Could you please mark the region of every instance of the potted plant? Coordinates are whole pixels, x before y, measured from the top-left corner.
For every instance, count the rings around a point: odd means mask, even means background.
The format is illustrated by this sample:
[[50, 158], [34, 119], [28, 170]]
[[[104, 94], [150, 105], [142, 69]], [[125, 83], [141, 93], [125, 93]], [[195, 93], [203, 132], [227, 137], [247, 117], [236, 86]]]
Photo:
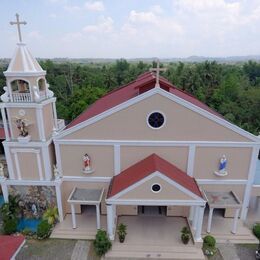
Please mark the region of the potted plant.
[[122, 223], [121, 223], [118, 225], [117, 232], [119, 239], [120, 243], [123, 243], [125, 239], [125, 237], [127, 234], [126, 229], [127, 231], [127, 226]]
[[183, 243], [184, 244], [188, 244], [188, 243], [190, 239], [190, 232], [189, 228], [185, 226], [185, 227], [182, 228], [181, 233], [181, 239]]

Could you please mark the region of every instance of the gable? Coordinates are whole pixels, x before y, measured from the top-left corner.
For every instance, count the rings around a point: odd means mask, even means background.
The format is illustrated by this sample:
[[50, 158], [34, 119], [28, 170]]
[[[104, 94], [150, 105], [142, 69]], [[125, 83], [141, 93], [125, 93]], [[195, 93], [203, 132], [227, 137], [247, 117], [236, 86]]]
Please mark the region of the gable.
[[[73, 132], [65, 136], [64, 139], [81, 139], [126, 140], [155, 140], [198, 141], [235, 141], [248, 142], [250, 139], [198, 113], [158, 93], [156, 93], [130, 106], [118, 111], [87, 126], [77, 129]], [[147, 124], [147, 116], [153, 111], [160, 111], [165, 115], [166, 121], [165, 126], [159, 130], [151, 129]]]
[[[188, 195], [188, 194], [169, 183], [160, 177], [159, 176], [155, 176], [150, 179], [147, 180], [139, 185], [138, 186], [138, 182], [136, 187], [118, 197], [116, 198], [118, 199], [131, 200], [195, 200], [193, 197]], [[153, 192], [151, 188], [153, 184], [158, 184], [162, 187], [161, 188], [160, 192], [157, 193]]]

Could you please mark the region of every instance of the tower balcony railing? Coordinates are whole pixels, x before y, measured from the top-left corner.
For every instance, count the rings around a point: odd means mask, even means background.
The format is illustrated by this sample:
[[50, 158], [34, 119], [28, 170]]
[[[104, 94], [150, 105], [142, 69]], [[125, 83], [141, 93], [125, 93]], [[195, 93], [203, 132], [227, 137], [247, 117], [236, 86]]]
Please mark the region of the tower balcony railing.
[[13, 102], [17, 102], [20, 103], [18, 102], [26, 103], [36, 101], [41, 101], [45, 99], [46, 99], [46, 92], [44, 91], [39, 91], [39, 96], [36, 98], [35, 96], [35, 100], [32, 100], [31, 94], [29, 92], [27, 93], [13, 92], [12, 95]]
[[32, 102], [31, 94], [29, 93], [12, 93], [13, 102]]

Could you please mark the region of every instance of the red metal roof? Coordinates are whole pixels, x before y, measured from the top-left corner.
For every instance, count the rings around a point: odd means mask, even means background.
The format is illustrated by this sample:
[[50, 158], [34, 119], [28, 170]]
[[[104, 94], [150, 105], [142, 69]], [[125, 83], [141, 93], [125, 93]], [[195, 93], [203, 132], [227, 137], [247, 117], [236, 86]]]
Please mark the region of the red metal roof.
[[198, 186], [195, 179], [189, 176], [184, 172], [172, 164], [155, 154], [153, 154], [137, 163], [123, 171], [119, 174], [113, 177], [111, 181], [107, 197], [109, 198], [124, 190], [142, 179], [157, 171], [171, 179], [179, 184], [188, 190], [202, 198], [202, 195]]
[[0, 260], [10, 260], [20, 248], [22, 244], [23, 244], [25, 239], [23, 235], [16, 236], [0, 235]]
[[[69, 124], [67, 125], [66, 129], [67, 129], [85, 121], [99, 114], [139, 95], [139, 89], [142, 88], [148, 90], [154, 88], [156, 79], [153, 72], [145, 72], [139, 76], [133, 81], [128, 84], [118, 88], [110, 92], [99, 99], [84, 111], [76, 118]], [[179, 89], [164, 78], [160, 76], [160, 84], [161, 88], [165, 89], [169, 89], [169, 92], [213, 114], [223, 118], [221, 115], [191, 95]]]

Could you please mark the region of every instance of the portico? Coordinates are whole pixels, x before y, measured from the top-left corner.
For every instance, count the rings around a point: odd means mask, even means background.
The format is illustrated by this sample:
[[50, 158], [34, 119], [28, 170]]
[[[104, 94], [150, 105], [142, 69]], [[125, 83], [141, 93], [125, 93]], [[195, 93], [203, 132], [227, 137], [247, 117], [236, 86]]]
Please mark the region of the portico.
[[106, 201], [107, 209], [107, 229], [110, 239], [114, 240], [115, 236], [117, 215], [116, 216], [117, 206], [126, 205], [145, 206], [187, 206], [191, 208], [192, 215], [190, 214], [193, 225], [191, 226], [194, 230], [194, 239], [197, 243], [201, 241], [201, 232], [205, 206], [206, 202], [203, 198], [198, 186], [195, 180], [173, 165], [154, 154], [153, 154], [122, 172], [112, 179]]
[[96, 225], [97, 229], [100, 229], [100, 204], [103, 196], [104, 190], [105, 189], [82, 189], [75, 187], [72, 191], [67, 201], [70, 203], [71, 209], [72, 224], [72, 228], [75, 229], [77, 228], [76, 218], [75, 211], [75, 204], [84, 205], [95, 205], [96, 207]]

